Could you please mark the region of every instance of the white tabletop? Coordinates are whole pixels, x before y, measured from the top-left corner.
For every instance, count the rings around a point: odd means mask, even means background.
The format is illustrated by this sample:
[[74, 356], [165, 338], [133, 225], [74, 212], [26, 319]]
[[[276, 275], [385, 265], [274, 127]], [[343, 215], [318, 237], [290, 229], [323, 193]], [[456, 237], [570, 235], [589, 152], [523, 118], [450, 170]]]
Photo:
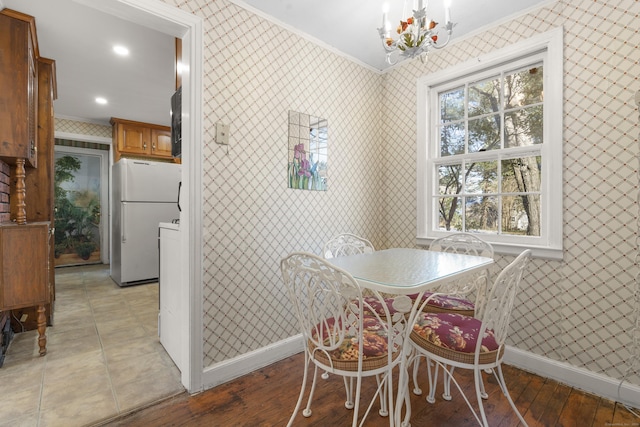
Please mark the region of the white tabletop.
[[494, 262], [492, 258], [418, 249], [403, 248], [385, 249], [373, 253], [333, 258], [328, 260], [332, 264], [349, 272], [362, 286], [388, 293], [397, 294], [410, 294], [431, 289], [442, 282], [451, 280], [475, 271], [486, 268]]

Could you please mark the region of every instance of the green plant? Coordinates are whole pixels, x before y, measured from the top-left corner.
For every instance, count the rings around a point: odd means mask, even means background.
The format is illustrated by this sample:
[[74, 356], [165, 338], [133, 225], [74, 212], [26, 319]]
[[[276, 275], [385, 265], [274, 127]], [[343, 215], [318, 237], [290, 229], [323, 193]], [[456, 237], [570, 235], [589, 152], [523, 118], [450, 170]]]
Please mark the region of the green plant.
[[65, 156], [56, 160], [55, 167], [54, 195], [55, 205], [55, 213], [54, 217], [55, 231], [54, 236], [55, 242], [54, 251], [56, 258], [65, 253], [75, 253], [83, 259], [88, 259], [90, 255], [98, 246], [94, 240], [93, 231], [99, 222], [99, 200], [95, 193], [89, 192], [72, 193], [63, 188], [62, 184], [74, 180], [74, 173], [81, 168], [80, 160], [72, 156]]

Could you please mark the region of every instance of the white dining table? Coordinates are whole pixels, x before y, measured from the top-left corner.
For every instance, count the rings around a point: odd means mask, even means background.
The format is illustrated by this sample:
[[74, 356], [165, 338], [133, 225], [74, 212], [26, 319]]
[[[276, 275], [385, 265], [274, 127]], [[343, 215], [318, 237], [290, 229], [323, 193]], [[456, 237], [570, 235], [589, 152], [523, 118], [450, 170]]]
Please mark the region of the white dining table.
[[[327, 261], [351, 274], [361, 287], [394, 295], [419, 294], [409, 313], [403, 341], [408, 341], [415, 319], [418, 314], [424, 292], [436, 290], [439, 285], [452, 281], [488, 268], [494, 262], [492, 258], [419, 249], [405, 248], [392, 248], [371, 253], [332, 258]], [[407, 403], [406, 413], [408, 418], [411, 412], [408, 396], [409, 390], [408, 358], [410, 345], [403, 345], [403, 355], [400, 365], [397, 395], [393, 425], [402, 426], [402, 412], [403, 402]]]

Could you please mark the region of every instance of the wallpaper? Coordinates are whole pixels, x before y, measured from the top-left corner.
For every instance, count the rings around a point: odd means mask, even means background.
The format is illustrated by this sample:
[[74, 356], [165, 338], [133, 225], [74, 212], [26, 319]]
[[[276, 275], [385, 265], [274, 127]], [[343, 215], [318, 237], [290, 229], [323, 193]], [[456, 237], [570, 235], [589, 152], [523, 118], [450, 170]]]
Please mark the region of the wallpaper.
[[[565, 0], [552, 4], [469, 37], [453, 41], [446, 49], [431, 54], [427, 65], [414, 60], [383, 74], [369, 71], [224, 0], [164, 0], [204, 19], [204, 79], [203, 216], [204, 262], [203, 267], [204, 367], [209, 366], [297, 334], [281, 280], [278, 262], [291, 251], [304, 250], [319, 254], [323, 242], [339, 232], [352, 232], [369, 238], [377, 248], [416, 246], [416, 78], [558, 27], [564, 27], [563, 218], [564, 261], [533, 260], [514, 309], [509, 345], [614, 378], [622, 378], [631, 355], [638, 225], [637, 186], [638, 125], [634, 95], [638, 89], [638, 0]], [[296, 191], [287, 188], [287, 113], [290, 109], [325, 118], [329, 124], [329, 184], [327, 192]], [[215, 144], [215, 123], [230, 124], [230, 146]], [[505, 266], [512, 258], [498, 257], [497, 269]]]
[[55, 130], [59, 132], [63, 132], [75, 134], [88, 135], [101, 137], [112, 138], [112, 127], [108, 125], [103, 125], [68, 119], [55, 118]]
[[[365, 236], [381, 246], [381, 217], [380, 128], [381, 76], [317, 46], [228, 2], [199, 0], [179, 5], [203, 18], [205, 35], [204, 72], [203, 222], [204, 254], [204, 367], [268, 345], [299, 333], [282, 282], [279, 263], [289, 252], [302, 250], [320, 254], [322, 243], [340, 232], [351, 232]], [[328, 119], [328, 191], [302, 191], [287, 188], [288, 114], [290, 110]], [[231, 125], [229, 147], [214, 143], [215, 124], [219, 122]]]
[[[452, 43], [444, 50], [431, 54], [426, 66], [415, 60], [384, 75], [382, 137], [383, 142], [384, 246], [412, 246], [416, 232], [416, 171], [405, 166], [415, 164], [416, 102], [416, 79], [425, 74], [446, 68], [557, 27], [564, 27], [564, 44], [563, 219], [563, 227], [564, 261], [534, 259], [524, 280], [513, 315], [509, 344], [523, 350], [618, 379], [623, 377], [632, 351], [633, 297], [637, 267], [634, 262], [637, 251], [637, 139], [638, 131], [636, 107], [633, 98], [638, 88], [637, 50], [640, 39], [635, 29], [640, 7], [636, 0], [621, 0], [614, 5], [602, 0], [574, 0], [558, 2], [493, 28], [477, 36]], [[498, 266], [502, 269], [510, 259], [499, 259]]]

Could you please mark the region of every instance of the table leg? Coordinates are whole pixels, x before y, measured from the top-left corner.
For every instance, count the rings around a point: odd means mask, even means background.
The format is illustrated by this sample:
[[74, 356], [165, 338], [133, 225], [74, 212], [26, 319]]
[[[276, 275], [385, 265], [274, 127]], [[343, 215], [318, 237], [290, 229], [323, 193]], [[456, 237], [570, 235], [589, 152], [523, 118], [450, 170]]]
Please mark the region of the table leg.
[[[394, 417], [394, 425], [401, 427], [411, 427], [410, 420], [411, 412], [409, 382], [410, 382], [409, 363], [411, 355], [411, 348], [409, 344], [411, 332], [416, 319], [422, 308], [422, 298], [425, 291], [421, 291], [418, 295], [412, 307], [408, 317], [404, 333], [401, 360], [399, 365], [398, 386]], [[404, 405], [405, 409], [404, 422], [402, 418], [402, 411]]]
[[39, 304], [37, 311], [38, 315], [37, 320], [37, 328], [39, 336], [38, 338], [39, 352], [40, 356], [44, 356], [46, 353], [46, 334], [45, 336], [46, 328], [46, 323], [45, 308], [44, 304]]

